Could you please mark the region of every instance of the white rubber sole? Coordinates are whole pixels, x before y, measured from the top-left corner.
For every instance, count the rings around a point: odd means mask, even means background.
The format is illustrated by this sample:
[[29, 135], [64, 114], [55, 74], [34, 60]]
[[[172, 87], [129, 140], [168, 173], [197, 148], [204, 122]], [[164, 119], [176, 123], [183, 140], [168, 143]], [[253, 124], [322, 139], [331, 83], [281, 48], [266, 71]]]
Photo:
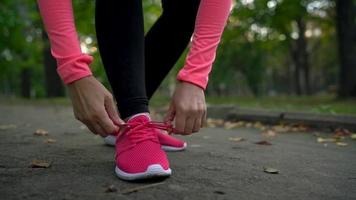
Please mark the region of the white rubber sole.
[[154, 165], [150, 165], [145, 172], [139, 173], [128, 173], [121, 170], [116, 166], [115, 168], [115, 172], [117, 176], [121, 179], [129, 181], [146, 179], [163, 177], [167, 177], [171, 175], [172, 173], [171, 169], [169, 168], [166, 170], [164, 170], [162, 166], [158, 164], [152, 164]]
[[116, 140], [116, 136], [110, 135], [109, 135], [105, 137], [104, 140], [105, 144], [111, 146], [115, 146]]
[[[172, 152], [181, 151], [185, 150], [187, 146], [187, 143], [184, 143], [183, 147], [175, 147], [163, 145], [161, 147], [164, 151], [168, 152]], [[116, 141], [116, 137], [111, 135], [107, 136], [104, 139], [105, 144], [111, 146], [115, 146]]]

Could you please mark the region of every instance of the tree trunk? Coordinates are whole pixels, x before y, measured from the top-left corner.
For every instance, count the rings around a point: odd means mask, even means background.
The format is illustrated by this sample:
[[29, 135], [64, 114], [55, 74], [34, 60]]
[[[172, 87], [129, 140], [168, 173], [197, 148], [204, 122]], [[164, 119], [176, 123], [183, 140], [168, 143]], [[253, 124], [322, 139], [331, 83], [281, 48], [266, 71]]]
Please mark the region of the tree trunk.
[[63, 85], [61, 80], [57, 73], [56, 68], [56, 61], [51, 54], [51, 52], [47, 35], [43, 31], [43, 37], [44, 47], [43, 51], [44, 63], [45, 81], [46, 93], [47, 97], [61, 97], [65, 94]]
[[338, 35], [339, 49], [340, 68], [339, 77], [339, 86], [338, 95], [341, 97], [356, 97], [356, 20], [356, 6], [353, 0], [336, 0], [336, 10], [337, 16], [336, 18]]
[[25, 98], [30, 98], [31, 96], [31, 70], [28, 68], [23, 68], [21, 72], [21, 96]]
[[306, 30], [306, 25], [304, 20], [300, 17], [296, 21], [298, 29], [298, 34], [299, 36], [297, 40], [296, 39], [293, 46], [292, 44], [293, 58], [295, 69], [296, 93], [299, 95], [305, 94], [309, 95], [311, 94], [310, 83], [309, 70], [310, 72], [309, 55], [307, 49], [307, 41], [304, 34]]

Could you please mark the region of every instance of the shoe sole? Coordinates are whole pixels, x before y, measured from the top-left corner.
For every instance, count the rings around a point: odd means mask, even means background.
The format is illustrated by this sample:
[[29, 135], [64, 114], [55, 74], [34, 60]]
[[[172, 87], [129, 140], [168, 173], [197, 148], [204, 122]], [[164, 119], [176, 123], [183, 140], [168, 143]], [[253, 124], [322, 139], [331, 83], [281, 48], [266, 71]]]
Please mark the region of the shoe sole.
[[[161, 148], [165, 151], [169, 152], [173, 152], [182, 151], [186, 149], [187, 145], [186, 141], [183, 146], [184, 147], [177, 147], [162, 145]], [[104, 139], [105, 144], [109, 146], [115, 146], [116, 138], [115, 136], [109, 135], [110, 136], [106, 136]]]
[[116, 140], [116, 136], [111, 135], [107, 135], [109, 136], [104, 137], [104, 141], [106, 145], [111, 146], [115, 146]]
[[116, 165], [115, 170], [115, 172], [117, 176], [121, 179], [129, 181], [139, 180], [155, 178], [163, 177], [167, 177], [171, 175], [172, 172], [170, 168], [169, 168], [166, 170], [164, 170], [162, 166], [158, 164], [152, 164], [154, 165], [150, 165], [145, 172], [137, 173], [129, 173], [125, 172], [118, 167]]

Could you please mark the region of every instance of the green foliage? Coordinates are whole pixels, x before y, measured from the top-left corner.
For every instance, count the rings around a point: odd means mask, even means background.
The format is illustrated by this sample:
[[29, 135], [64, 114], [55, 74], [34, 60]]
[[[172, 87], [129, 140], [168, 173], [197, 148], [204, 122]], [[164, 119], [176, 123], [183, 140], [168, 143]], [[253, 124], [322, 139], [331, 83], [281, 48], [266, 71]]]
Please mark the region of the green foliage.
[[[248, 95], [240, 86], [236, 92], [236, 85], [245, 84], [254, 95], [267, 94], [271, 92], [275, 92], [283, 94], [288, 94], [292, 93], [294, 64], [291, 55], [295, 44], [298, 37], [297, 32], [296, 21], [299, 19], [306, 21], [307, 29], [306, 33], [308, 45], [308, 52], [310, 59], [312, 75], [312, 82], [315, 83], [315, 91], [326, 90], [328, 86], [336, 84], [337, 66], [337, 55], [335, 38], [334, 9], [334, 1], [321, 0], [256, 0], [254, 1], [237, 1], [233, 9], [221, 43], [216, 62], [215, 68], [212, 75], [209, 89], [213, 91], [223, 82], [232, 88], [225, 88], [231, 92], [228, 93]], [[236, 80], [235, 74], [242, 74], [246, 81]]]
[[[293, 94], [293, 62], [291, 58], [291, 53], [296, 37], [296, 20], [301, 18], [306, 21], [308, 36], [308, 50], [311, 66], [311, 77], [314, 92], [326, 92], [330, 86], [335, 85], [337, 81], [338, 65], [336, 41], [334, 1], [330, 0], [262, 0], [248, 1], [235, 1], [230, 18], [219, 47], [216, 60], [210, 79], [208, 90], [208, 94], [250, 95], [283, 94]], [[42, 53], [43, 44], [42, 35], [42, 24], [36, 4], [29, 0], [2, 0], [0, 6], [0, 94], [18, 95], [20, 86], [20, 75], [23, 68], [31, 68], [32, 88], [34, 97], [44, 97]], [[77, 30], [81, 41], [88, 48], [95, 59], [91, 66], [96, 77], [109, 87], [104, 70], [101, 63], [99, 52], [95, 49], [97, 46], [94, 23], [95, 1], [81, 0], [73, 0]], [[145, 30], [149, 29], [161, 13], [160, 0], [144, 0], [143, 5], [145, 16]], [[162, 88], [167, 90], [174, 81], [178, 71], [184, 64], [186, 51], [164, 82]]]

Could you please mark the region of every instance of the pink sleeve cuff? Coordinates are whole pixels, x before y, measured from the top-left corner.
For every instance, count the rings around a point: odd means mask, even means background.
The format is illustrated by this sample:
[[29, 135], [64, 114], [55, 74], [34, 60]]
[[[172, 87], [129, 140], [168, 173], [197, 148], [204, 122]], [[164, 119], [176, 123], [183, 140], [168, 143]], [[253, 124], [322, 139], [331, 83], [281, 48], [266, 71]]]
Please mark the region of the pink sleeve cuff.
[[93, 61], [93, 57], [85, 54], [81, 55], [74, 56], [71, 58], [61, 59], [57, 59], [57, 64], [58, 66], [57, 71], [59, 75], [65, 84], [69, 84], [75, 81], [85, 77], [93, 75], [89, 67], [89, 64]]
[[186, 71], [184, 67], [183, 69], [180, 70], [177, 76], [177, 80], [191, 83], [197, 86], [198, 86], [204, 90], [206, 89], [208, 82], [208, 76], [201, 76], [198, 74], [196, 74], [189, 72]]

